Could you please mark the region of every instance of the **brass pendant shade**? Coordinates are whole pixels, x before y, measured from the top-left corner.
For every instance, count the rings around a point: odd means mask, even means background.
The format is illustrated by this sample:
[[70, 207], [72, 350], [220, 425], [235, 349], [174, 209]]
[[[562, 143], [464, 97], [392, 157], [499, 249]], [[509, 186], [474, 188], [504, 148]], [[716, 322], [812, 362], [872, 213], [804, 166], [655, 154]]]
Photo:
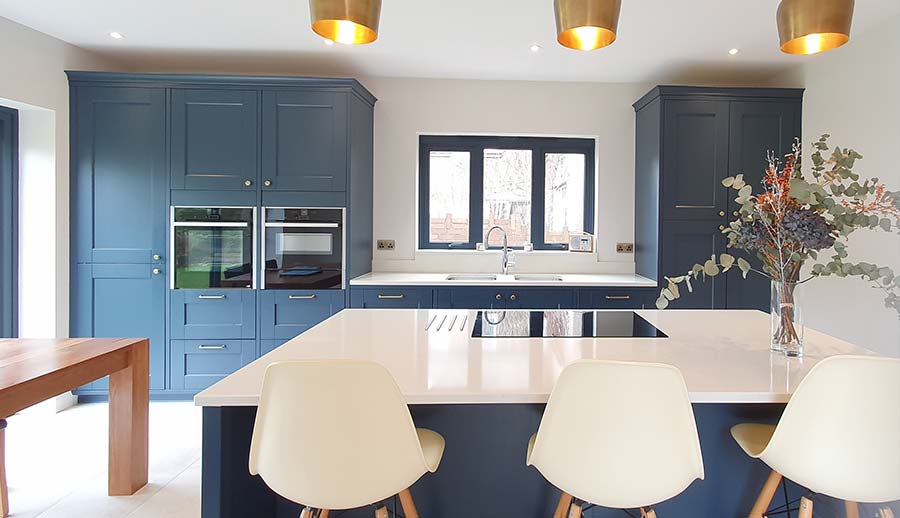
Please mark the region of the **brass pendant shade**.
[[782, 0], [777, 11], [777, 22], [782, 52], [793, 54], [813, 54], [837, 48], [849, 41], [854, 5], [854, 0]]
[[343, 44], [366, 44], [374, 42], [377, 38], [381, 7], [381, 0], [309, 0], [310, 12], [312, 23], [312, 30], [321, 37]]
[[554, 6], [558, 36], [557, 41], [562, 45], [569, 48], [586, 51], [598, 49], [612, 44], [616, 39], [616, 32], [621, 6], [621, 0], [554, 0]]

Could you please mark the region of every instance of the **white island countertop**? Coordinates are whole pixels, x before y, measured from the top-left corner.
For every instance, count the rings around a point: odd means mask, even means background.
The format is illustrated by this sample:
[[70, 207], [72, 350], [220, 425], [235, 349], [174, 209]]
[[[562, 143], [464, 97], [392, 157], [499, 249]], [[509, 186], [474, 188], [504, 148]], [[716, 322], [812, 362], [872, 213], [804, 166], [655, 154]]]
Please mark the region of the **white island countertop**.
[[[522, 273], [501, 274], [487, 273], [416, 273], [394, 272], [371, 272], [350, 280], [350, 286], [520, 286], [543, 287], [557, 286], [570, 287], [657, 287], [657, 281], [635, 274], [556, 274]], [[447, 277], [481, 277], [495, 275], [496, 280], [472, 278], [466, 279], [450, 279]], [[549, 280], [550, 276], [558, 279]]]
[[[819, 360], [836, 354], [871, 354], [841, 340], [807, 328], [804, 358], [789, 358], [769, 351], [769, 315], [755, 310], [639, 310], [638, 314], [667, 334], [669, 338], [471, 338], [475, 310], [345, 309], [195, 396], [197, 406], [256, 406], [266, 366], [276, 361], [319, 359], [346, 359], [369, 360], [383, 365], [393, 374], [409, 404], [462, 404], [545, 403], [562, 368], [576, 360], [593, 358], [673, 364], [682, 371], [693, 403], [785, 403], [800, 381]], [[455, 318], [455, 326], [426, 327], [431, 320], [441, 321], [447, 315], [447, 325]]]

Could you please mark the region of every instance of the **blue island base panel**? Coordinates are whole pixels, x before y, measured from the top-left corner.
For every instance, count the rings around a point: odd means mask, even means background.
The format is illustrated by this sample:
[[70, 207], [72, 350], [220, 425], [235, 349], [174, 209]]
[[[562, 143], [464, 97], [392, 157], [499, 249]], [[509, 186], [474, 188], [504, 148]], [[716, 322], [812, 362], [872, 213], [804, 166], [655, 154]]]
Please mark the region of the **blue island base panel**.
[[[547, 518], [552, 516], [560, 493], [533, 468], [524, 465], [529, 437], [538, 429], [544, 405], [530, 404], [486, 405], [424, 405], [410, 407], [416, 426], [435, 430], [446, 438], [446, 448], [438, 472], [425, 475], [411, 488], [420, 516], [430, 518], [484, 517], [489, 518]], [[660, 518], [734, 517], [747, 515], [768, 474], [766, 465], [744, 454], [730, 436], [730, 427], [741, 422], [776, 422], [784, 405], [746, 405], [698, 404], [694, 406], [705, 466], [705, 480], [694, 481], [683, 494], [654, 506]], [[205, 407], [203, 411], [202, 518], [274, 517], [297, 518], [302, 507], [274, 494], [258, 476], [250, 476], [248, 469], [249, 449], [256, 407]], [[816, 516], [843, 516], [843, 505], [816, 497]], [[586, 518], [624, 517], [621, 510], [594, 507], [585, 512]], [[372, 506], [339, 512], [340, 518], [372, 518]], [[790, 483], [787, 490], [792, 499], [803, 495], [802, 489]], [[784, 495], [780, 489], [773, 500], [773, 507], [784, 503]], [[392, 510], [396, 502], [389, 500], [384, 503]], [[590, 466], [577, 465], [574, 470], [590, 469]]]

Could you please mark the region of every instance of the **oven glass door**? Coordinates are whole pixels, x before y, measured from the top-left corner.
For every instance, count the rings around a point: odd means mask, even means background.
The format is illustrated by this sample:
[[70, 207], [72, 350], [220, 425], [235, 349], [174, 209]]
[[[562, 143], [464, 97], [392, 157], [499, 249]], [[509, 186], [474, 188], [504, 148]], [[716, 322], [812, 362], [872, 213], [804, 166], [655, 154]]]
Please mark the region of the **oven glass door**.
[[254, 246], [253, 231], [254, 227], [253, 208], [187, 208], [177, 207], [173, 209], [174, 217], [172, 237], [175, 262], [173, 289], [240, 288], [253, 288], [253, 250]]
[[268, 208], [266, 212], [266, 220], [264, 234], [264, 289], [342, 289], [343, 283], [343, 209], [276, 209]]

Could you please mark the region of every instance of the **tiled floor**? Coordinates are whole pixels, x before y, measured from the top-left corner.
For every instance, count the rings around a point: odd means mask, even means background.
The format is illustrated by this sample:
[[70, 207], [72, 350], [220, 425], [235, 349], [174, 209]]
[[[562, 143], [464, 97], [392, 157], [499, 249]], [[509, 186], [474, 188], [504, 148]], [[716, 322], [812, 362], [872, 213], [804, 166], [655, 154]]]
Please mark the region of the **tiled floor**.
[[150, 409], [150, 457], [149, 484], [131, 497], [110, 497], [106, 495], [108, 408], [106, 404], [79, 405], [57, 414], [47, 411], [27, 411], [9, 418], [7, 432], [7, 469], [10, 492], [11, 516], [15, 518], [125, 518], [167, 517], [174, 518], [196, 518], [200, 516], [200, 483], [201, 411], [190, 403], [153, 402]]

